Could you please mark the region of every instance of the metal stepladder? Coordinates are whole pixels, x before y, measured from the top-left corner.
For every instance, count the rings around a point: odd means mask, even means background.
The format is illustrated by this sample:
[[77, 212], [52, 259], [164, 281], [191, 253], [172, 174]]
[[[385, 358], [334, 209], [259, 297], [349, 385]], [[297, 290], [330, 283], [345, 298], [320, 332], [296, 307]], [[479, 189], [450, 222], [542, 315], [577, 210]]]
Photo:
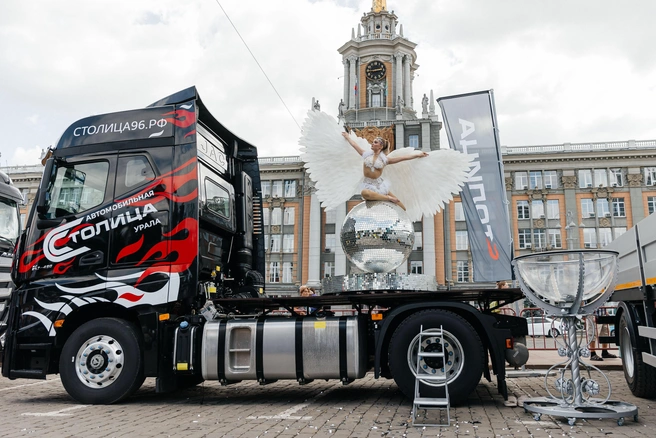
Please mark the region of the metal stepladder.
[[[415, 387], [412, 414], [412, 426], [450, 426], [450, 403], [446, 373], [438, 374], [427, 373], [427, 369], [434, 371], [435, 366], [424, 366], [425, 360], [434, 361], [442, 361], [442, 369], [446, 368], [446, 357], [442, 326], [425, 331], [421, 325], [418, 341]], [[446, 423], [441, 422], [435, 423], [421, 423], [417, 422], [417, 418], [418, 410], [446, 410]], [[420, 396], [420, 382], [426, 382], [443, 383], [445, 393], [443, 398], [427, 397]], [[439, 342], [439, 347], [432, 348], [437, 342]], [[443, 419], [441, 413], [439, 419]]]

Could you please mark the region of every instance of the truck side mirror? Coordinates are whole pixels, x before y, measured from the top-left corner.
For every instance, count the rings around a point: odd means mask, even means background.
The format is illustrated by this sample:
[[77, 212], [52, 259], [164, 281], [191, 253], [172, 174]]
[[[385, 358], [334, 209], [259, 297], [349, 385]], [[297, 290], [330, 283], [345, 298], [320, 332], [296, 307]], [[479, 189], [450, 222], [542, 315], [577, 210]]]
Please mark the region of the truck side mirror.
[[52, 178], [52, 174], [54, 165], [54, 158], [51, 157], [47, 159], [45, 163], [45, 167], [43, 175], [39, 188], [36, 200], [36, 211], [40, 214], [45, 214], [49, 210], [50, 202], [50, 194], [48, 191], [48, 187]]

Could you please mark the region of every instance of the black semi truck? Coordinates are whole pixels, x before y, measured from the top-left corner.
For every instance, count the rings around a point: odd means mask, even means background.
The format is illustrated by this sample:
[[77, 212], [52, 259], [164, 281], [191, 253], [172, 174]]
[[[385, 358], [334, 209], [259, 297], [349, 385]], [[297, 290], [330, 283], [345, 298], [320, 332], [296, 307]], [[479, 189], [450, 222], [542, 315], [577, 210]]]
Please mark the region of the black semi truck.
[[[209, 113], [193, 86], [142, 109], [93, 116], [75, 122], [64, 133], [46, 162], [43, 179], [18, 245], [12, 274], [15, 285], [11, 298], [2, 372], [4, 377], [44, 379], [49, 374], [58, 373], [67, 392], [81, 403], [115, 403], [134, 393], [147, 377], [155, 377], [158, 393], [212, 379], [227, 384], [253, 379], [263, 384], [280, 379], [293, 379], [304, 385], [315, 379], [337, 379], [346, 384], [373, 370], [375, 377], [393, 378], [406, 395], [413, 398], [419, 331], [443, 327], [443, 337], [424, 337], [424, 350], [445, 353], [422, 359], [420, 365], [426, 373], [446, 376], [453, 405], [465, 401], [484, 375], [489, 381], [495, 373], [500, 393], [506, 398], [505, 357], [513, 352], [514, 341], [527, 335], [526, 320], [491, 312], [490, 303], [506, 304], [522, 298], [519, 289], [460, 288], [429, 291], [361, 291], [312, 297], [270, 298], [264, 292], [264, 241], [259, 167], [256, 148], [231, 133]], [[444, 390], [443, 383], [422, 380], [422, 396], [440, 396]], [[307, 315], [294, 311], [298, 305], [316, 310]], [[338, 315], [334, 307], [351, 309], [350, 316]]]

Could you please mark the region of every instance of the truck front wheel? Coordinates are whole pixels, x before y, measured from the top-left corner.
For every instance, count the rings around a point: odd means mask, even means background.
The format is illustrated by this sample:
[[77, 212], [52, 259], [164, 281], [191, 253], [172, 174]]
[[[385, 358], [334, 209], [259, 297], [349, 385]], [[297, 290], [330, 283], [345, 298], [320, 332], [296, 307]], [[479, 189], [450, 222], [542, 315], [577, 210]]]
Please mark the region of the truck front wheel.
[[142, 359], [139, 339], [135, 327], [126, 321], [112, 318], [101, 318], [87, 322], [76, 329], [64, 345], [60, 359], [60, 373], [62, 382], [68, 394], [82, 404], [109, 404], [117, 402], [133, 394], [142, 384], [144, 380]]
[[[419, 344], [419, 333], [422, 326], [424, 332], [434, 332], [435, 336], [424, 336], [423, 341], [424, 351], [444, 352], [445, 358], [423, 357], [419, 365], [429, 374], [446, 376], [451, 404], [456, 405], [466, 402], [470, 394], [480, 381], [485, 363], [485, 355], [481, 340], [475, 330], [466, 320], [455, 313], [439, 309], [416, 312], [405, 319], [395, 331], [390, 342], [388, 359], [391, 373], [400, 390], [410, 399], [414, 399], [415, 378], [417, 366], [417, 355]], [[443, 383], [432, 381], [421, 381], [419, 390], [421, 397], [436, 397], [443, 398], [445, 393]], [[438, 332], [442, 325], [444, 344], [440, 343]]]
[[624, 371], [625, 379], [633, 395], [640, 397], [653, 397], [656, 392], [656, 369], [643, 362], [638, 340], [638, 335], [635, 331], [629, 313], [625, 311], [621, 314], [619, 325], [619, 345]]

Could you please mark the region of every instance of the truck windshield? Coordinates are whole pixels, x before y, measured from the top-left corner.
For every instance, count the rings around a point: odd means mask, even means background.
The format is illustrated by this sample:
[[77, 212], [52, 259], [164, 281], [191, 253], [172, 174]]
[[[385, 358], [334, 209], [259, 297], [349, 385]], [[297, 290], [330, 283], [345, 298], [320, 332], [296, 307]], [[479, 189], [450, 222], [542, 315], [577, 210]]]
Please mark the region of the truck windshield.
[[16, 202], [4, 199], [0, 199], [0, 247], [3, 251], [12, 250], [12, 251], [20, 232], [19, 219], [19, 214]]
[[106, 188], [109, 166], [109, 162], [102, 162], [80, 163], [57, 167], [53, 173], [53, 178], [48, 185], [44, 215], [46, 219], [53, 219], [79, 213], [97, 206], [103, 202]]

